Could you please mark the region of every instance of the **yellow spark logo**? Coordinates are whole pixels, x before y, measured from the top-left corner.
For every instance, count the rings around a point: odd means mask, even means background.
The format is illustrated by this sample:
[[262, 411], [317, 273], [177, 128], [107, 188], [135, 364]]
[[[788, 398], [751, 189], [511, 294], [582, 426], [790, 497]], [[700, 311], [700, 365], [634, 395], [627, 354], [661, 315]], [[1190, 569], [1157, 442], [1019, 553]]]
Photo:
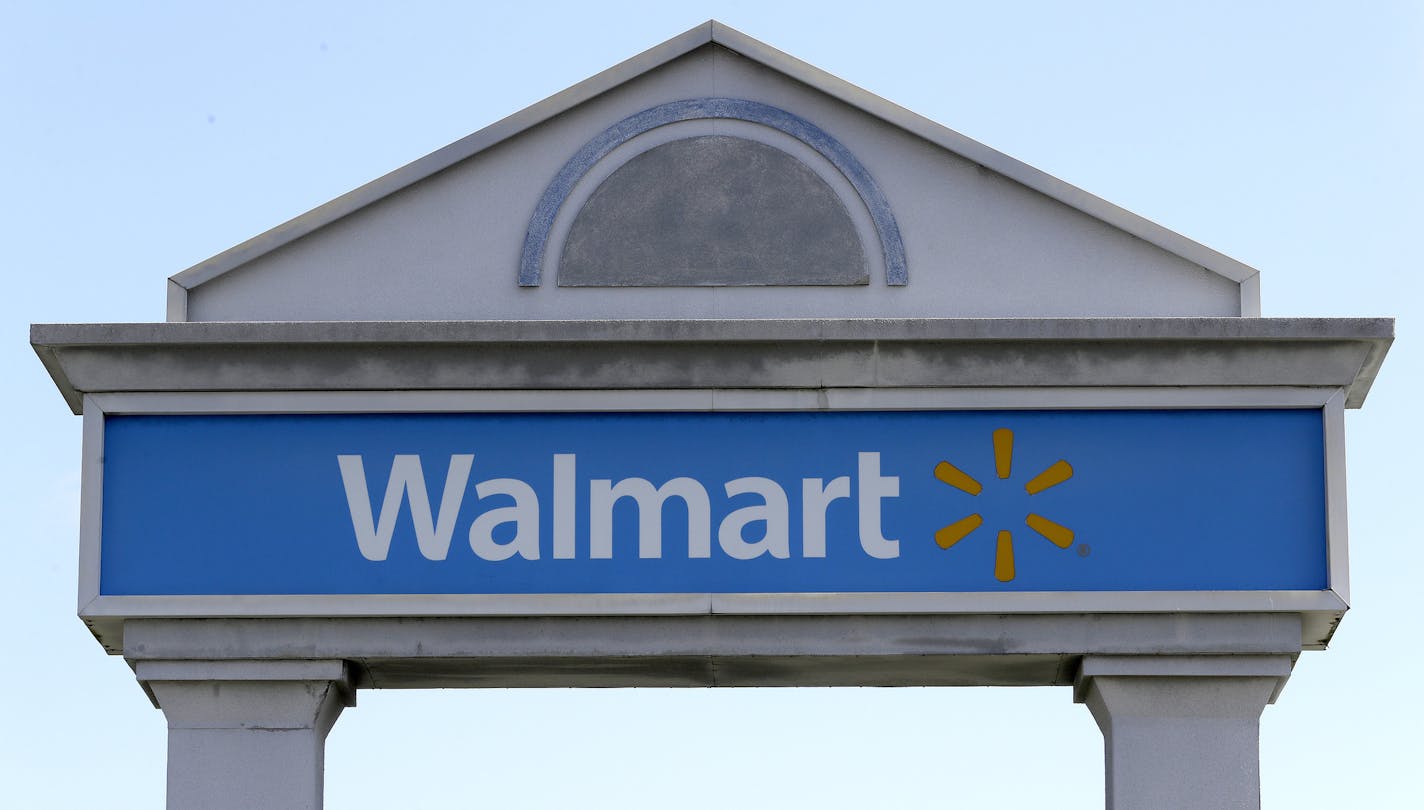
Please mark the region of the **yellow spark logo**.
[[[1073, 544], [1074, 534], [1072, 530], [1034, 513], [1029, 513], [1025, 519], [1026, 525], [1059, 548], [1066, 549]], [[984, 521], [982, 515], [973, 513], [936, 531], [934, 539], [941, 548], [947, 550], [981, 526]], [[984, 490], [981, 483], [947, 461], [941, 461], [935, 466], [934, 475], [939, 481], [976, 497]], [[1067, 461], [1059, 460], [1035, 476], [1024, 485], [1028, 495], [1035, 495], [1072, 478], [1073, 470]], [[1007, 529], [998, 532], [995, 560], [995, 578], [1002, 582], [1012, 581], [1015, 577], [1015, 563], [1012, 535]], [[1013, 432], [1006, 428], [996, 429], [992, 434], [996, 472], [999, 479], [1008, 479], [1011, 474], [1013, 450]]]

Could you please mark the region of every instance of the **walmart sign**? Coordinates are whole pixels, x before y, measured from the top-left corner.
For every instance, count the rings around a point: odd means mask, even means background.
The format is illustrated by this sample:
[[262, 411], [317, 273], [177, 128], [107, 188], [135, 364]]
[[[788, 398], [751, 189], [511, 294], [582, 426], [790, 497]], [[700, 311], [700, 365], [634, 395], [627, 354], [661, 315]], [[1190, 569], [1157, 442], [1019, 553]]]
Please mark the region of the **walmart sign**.
[[1261, 410], [995, 411], [801, 413], [395, 414], [110, 416], [105, 431], [100, 592], [105, 595], [974, 592], [989, 591], [1320, 590], [1328, 588], [1322, 416], [1318, 409]]

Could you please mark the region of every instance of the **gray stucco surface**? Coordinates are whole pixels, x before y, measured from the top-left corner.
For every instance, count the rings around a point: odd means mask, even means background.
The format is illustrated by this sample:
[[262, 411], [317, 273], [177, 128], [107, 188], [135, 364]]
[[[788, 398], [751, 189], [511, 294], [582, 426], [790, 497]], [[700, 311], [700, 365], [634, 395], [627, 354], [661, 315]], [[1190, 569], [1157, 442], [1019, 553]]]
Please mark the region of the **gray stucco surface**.
[[794, 157], [764, 144], [724, 135], [708, 135], [673, 141], [637, 155], [606, 179], [575, 217], [558, 269], [558, 283], [563, 286], [851, 285], [868, 283], [864, 251], [844, 204], [827, 184]]
[[211, 391], [746, 388], [1033, 387], [1331, 386], [1347, 389], [1347, 407], [1360, 405], [1393, 338], [1392, 319], [949, 319], [624, 321], [604, 322], [566, 321], [33, 325], [30, 340], [76, 414], [84, 392]]
[[1291, 671], [1293, 660], [1285, 655], [1160, 657], [1086, 656], [1075, 689], [1076, 699], [1086, 704], [1104, 735], [1106, 762], [1106, 801], [1108, 809], [1147, 808], [1154, 810], [1195, 810], [1199, 808], [1235, 808], [1250, 810], [1260, 807], [1260, 718], [1265, 705], [1274, 702]]
[[124, 631], [123, 654], [133, 663], [180, 658], [247, 661], [337, 657], [359, 664], [358, 685], [401, 688], [440, 686], [669, 686], [862, 685], [1065, 685], [1073, 682], [1079, 658], [1086, 654], [1155, 655], [1270, 653], [1293, 656], [1300, 652], [1300, 618], [1291, 614], [1219, 614], [1080, 614], [1001, 616], [751, 616], [291, 619], [130, 619]]

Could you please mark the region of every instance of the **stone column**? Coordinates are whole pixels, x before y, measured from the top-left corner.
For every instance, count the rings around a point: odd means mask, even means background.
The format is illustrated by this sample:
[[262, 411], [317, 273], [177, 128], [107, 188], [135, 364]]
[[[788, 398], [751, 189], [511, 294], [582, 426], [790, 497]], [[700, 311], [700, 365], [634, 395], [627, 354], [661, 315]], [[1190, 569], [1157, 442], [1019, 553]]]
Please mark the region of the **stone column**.
[[158, 661], [140, 661], [134, 666], [137, 677], [165, 714], [169, 725], [167, 785], [167, 810], [319, 810], [323, 803], [324, 744], [327, 734], [344, 707], [354, 705], [354, 686], [348, 665], [341, 660], [213, 661]]
[[1109, 810], [1173, 810], [1179, 808], [1260, 808], [1259, 719], [1266, 704], [1272, 703], [1292, 671], [1291, 655], [1215, 655], [1211, 656], [1085, 656], [1075, 687], [1075, 701], [1087, 704], [1104, 736], [1106, 760], [1106, 805]]

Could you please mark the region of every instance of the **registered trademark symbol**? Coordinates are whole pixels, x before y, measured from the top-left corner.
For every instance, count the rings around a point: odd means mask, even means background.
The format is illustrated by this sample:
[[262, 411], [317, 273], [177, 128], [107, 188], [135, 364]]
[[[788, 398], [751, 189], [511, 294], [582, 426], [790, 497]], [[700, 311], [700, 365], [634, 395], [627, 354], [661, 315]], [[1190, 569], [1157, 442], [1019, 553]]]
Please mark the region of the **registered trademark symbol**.
[[1081, 557], [1087, 557], [1091, 552], [1091, 547], [1087, 544], [1079, 544], [1077, 548], [1077, 554]]

